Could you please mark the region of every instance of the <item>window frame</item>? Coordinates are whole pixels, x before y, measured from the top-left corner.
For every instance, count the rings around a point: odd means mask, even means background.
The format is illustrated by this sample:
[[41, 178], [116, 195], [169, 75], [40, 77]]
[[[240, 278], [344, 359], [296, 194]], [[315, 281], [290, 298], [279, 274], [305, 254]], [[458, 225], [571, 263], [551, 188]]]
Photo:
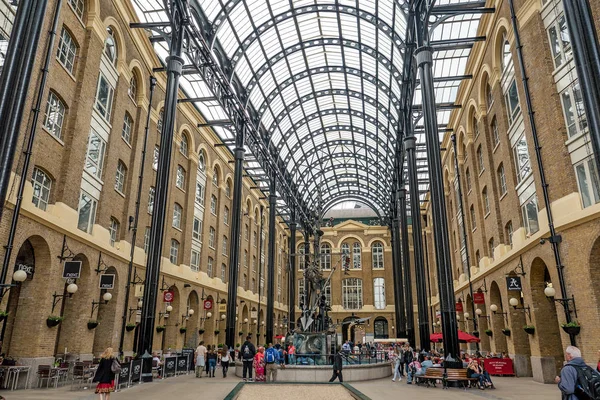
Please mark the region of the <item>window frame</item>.
[[46, 212], [48, 206], [50, 202], [50, 198], [52, 186], [52, 178], [43, 170], [35, 165], [32, 172], [32, 203], [38, 208]]
[[[362, 309], [363, 305], [363, 290], [362, 279], [358, 278], [346, 278], [342, 280], [342, 307], [346, 310], [358, 310]], [[352, 296], [353, 298], [349, 297]]]
[[[102, 72], [100, 72], [98, 80], [94, 103], [94, 110], [105, 120], [109, 123], [112, 115], [112, 110], [114, 99], [115, 88], [111, 85], [109, 81]], [[100, 95], [103, 81], [106, 85], [106, 104], [101, 100]]]
[[63, 126], [67, 109], [65, 103], [61, 99], [54, 91], [50, 90], [48, 96], [46, 104], [46, 108], [44, 117], [43, 126], [51, 135], [60, 140], [62, 140], [62, 134]]
[[169, 258], [170, 262], [175, 265], [179, 265], [179, 254], [180, 242], [173, 238], [172, 237], [170, 247]]
[[78, 47], [73, 37], [67, 28], [63, 26], [61, 31], [59, 43], [57, 50], [56, 58], [61, 65], [72, 75], [75, 67], [75, 61], [77, 57], [77, 53]]
[[208, 244], [211, 249], [215, 250], [215, 246], [216, 232], [215, 228], [211, 226], [209, 229], [209, 240]]
[[177, 166], [176, 179], [176, 187], [184, 191], [185, 191], [186, 171], [183, 166], [179, 165]]
[[120, 226], [119, 222], [113, 217], [111, 217], [108, 232], [109, 230], [109, 241], [111, 246], [114, 247], [115, 244], [118, 238], [118, 234]]
[[380, 270], [384, 269], [384, 246], [380, 241], [376, 241], [371, 245], [372, 261], [372, 269]]
[[[90, 131], [88, 138], [88, 142], [86, 152], [84, 170], [92, 176], [101, 181], [103, 172], [106, 153], [107, 143], [101, 135], [99, 134], [92, 128]], [[97, 139], [99, 144], [97, 149], [93, 151], [97, 153], [97, 160], [93, 156], [94, 153], [90, 153], [94, 138]]]
[[127, 176], [127, 168], [122, 160], [118, 160], [117, 166], [115, 174], [115, 187], [114, 185], [115, 190], [121, 194], [124, 194], [124, 190]]
[[[97, 212], [98, 200], [90, 194], [84, 190], [81, 190], [80, 193], [78, 207], [78, 221], [77, 228], [89, 234], [91, 234], [93, 230], [93, 225], [95, 224], [96, 212]], [[85, 221], [82, 221], [82, 208], [86, 206], [85, 204], [81, 204], [86, 196], [88, 197], [90, 206], [90, 211]], [[82, 222], [86, 224], [84, 230]]]
[[[373, 296], [373, 302], [375, 310], [382, 310], [386, 309], [387, 305], [385, 289], [385, 278], [381, 277], [374, 277], [373, 280], [373, 289], [374, 287]], [[378, 292], [378, 287], [380, 288], [379, 293]], [[378, 286], [378, 282], [380, 283]]]
[[172, 217], [172, 227], [181, 230], [181, 224], [182, 220], [183, 210], [182, 206], [178, 203], [174, 203], [174, 205]]

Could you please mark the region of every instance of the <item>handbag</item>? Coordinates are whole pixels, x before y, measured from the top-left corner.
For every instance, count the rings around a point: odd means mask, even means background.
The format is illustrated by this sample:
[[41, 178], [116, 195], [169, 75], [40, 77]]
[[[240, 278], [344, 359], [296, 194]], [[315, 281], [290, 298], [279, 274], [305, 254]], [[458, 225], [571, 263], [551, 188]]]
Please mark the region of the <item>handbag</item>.
[[118, 359], [113, 359], [111, 366], [111, 371], [115, 374], [119, 374], [121, 371], [121, 366], [117, 360]]

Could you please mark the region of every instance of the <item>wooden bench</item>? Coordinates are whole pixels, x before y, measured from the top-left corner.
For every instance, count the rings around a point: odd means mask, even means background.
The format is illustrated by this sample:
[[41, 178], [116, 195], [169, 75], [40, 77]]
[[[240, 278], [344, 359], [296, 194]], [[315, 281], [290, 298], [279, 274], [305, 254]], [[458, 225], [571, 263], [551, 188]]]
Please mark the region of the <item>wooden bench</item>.
[[435, 367], [431, 367], [426, 369], [425, 375], [415, 375], [414, 378], [417, 384], [422, 383], [427, 385], [427, 387], [431, 386], [435, 387], [438, 380], [442, 380], [444, 390], [448, 388], [448, 382], [459, 382], [466, 391], [467, 385], [473, 382], [477, 382], [478, 378], [467, 378], [467, 369], [457, 369], [447, 368], [447, 369]]

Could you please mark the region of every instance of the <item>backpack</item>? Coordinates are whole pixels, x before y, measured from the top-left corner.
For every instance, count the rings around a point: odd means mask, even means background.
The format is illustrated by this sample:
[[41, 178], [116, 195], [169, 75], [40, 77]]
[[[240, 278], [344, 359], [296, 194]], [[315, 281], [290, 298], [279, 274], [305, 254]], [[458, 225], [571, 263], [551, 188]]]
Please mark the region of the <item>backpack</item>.
[[571, 365], [577, 370], [577, 380], [575, 390], [575, 395], [581, 400], [600, 400], [600, 375], [598, 372], [587, 366], [584, 367], [580, 366]]
[[243, 358], [246, 359], [251, 359], [252, 357], [250, 348], [248, 344], [247, 343], [244, 347], [243, 352]]
[[276, 350], [272, 348], [269, 349], [268, 348], [265, 355], [266, 363], [274, 363], [276, 358]]

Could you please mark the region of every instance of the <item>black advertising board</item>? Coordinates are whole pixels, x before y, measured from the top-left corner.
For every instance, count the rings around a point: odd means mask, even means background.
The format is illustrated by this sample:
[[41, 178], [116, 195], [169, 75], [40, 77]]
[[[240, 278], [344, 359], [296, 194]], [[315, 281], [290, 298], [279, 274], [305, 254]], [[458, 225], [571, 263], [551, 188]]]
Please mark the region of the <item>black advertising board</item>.
[[143, 360], [139, 359], [131, 362], [130, 379], [131, 383], [136, 383], [140, 381], [142, 369], [142, 361]]
[[165, 357], [164, 362], [164, 375], [167, 377], [173, 375], [175, 375], [176, 371], [177, 363], [177, 357], [175, 356], [171, 356], [169, 357]]
[[108, 290], [114, 288], [115, 275], [113, 274], [102, 274], [101, 276], [100, 274], [100, 279], [99, 288]]
[[506, 277], [507, 286], [507, 290], [510, 291], [521, 291], [522, 289], [521, 279], [520, 277], [508, 276], [510, 277]]
[[66, 261], [63, 266], [63, 275], [62, 277], [66, 279], [77, 279], [80, 277], [82, 262], [80, 261]]

